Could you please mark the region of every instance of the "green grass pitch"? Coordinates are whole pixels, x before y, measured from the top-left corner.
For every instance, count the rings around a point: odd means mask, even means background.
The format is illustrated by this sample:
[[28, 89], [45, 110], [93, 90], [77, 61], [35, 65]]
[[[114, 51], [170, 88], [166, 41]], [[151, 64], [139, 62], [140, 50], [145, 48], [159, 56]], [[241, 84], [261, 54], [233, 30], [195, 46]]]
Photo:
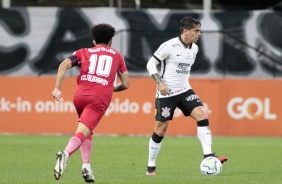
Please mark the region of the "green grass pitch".
[[[199, 140], [195, 137], [165, 137], [157, 161], [157, 176], [145, 176], [148, 153], [148, 145], [149, 137], [143, 136], [119, 136], [115, 137], [107, 136], [93, 136], [94, 144], [91, 160], [92, 168], [94, 172], [96, 179], [95, 183], [102, 184], [208, 184], [212, 183], [221, 184], [282, 184], [282, 138], [258, 137], [213, 137], [213, 151], [220, 155], [228, 156], [228, 162], [223, 164], [223, 170], [221, 174], [217, 176], [206, 176], [201, 174], [199, 168], [200, 163], [203, 157]], [[74, 184], [85, 183], [81, 175], [81, 159], [79, 150], [68, 159], [67, 167], [64, 174], [60, 180], [55, 180], [53, 176], [53, 169], [55, 165], [55, 154], [65, 147], [71, 135], [59, 136], [17, 135], [0, 135], [0, 184]]]

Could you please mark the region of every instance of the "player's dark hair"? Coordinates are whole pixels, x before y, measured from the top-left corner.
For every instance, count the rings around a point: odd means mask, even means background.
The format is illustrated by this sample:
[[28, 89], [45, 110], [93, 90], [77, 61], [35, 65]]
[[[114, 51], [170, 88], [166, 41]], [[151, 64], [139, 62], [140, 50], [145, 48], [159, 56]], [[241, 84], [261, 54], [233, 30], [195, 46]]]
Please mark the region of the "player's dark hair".
[[179, 29], [181, 33], [182, 33], [184, 29], [188, 29], [189, 30], [196, 27], [201, 26], [201, 24], [199, 20], [190, 16], [186, 16], [182, 18], [180, 22]]
[[103, 44], [108, 44], [112, 39], [116, 31], [115, 32], [115, 28], [108, 24], [97, 24], [91, 28], [91, 33], [94, 41], [95, 39], [96, 43], [96, 44], [105, 43]]

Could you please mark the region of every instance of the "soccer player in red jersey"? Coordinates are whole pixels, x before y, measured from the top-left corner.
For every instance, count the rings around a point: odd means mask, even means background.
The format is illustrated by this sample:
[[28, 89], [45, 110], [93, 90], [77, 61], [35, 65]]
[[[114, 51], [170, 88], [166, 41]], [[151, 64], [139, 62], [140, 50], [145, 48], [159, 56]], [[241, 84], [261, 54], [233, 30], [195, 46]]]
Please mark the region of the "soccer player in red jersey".
[[[61, 88], [64, 77], [67, 70], [75, 66], [81, 67], [80, 72], [77, 78], [77, 87], [74, 94], [74, 104], [79, 117], [77, 129], [74, 136], [71, 137], [64, 151], [60, 151], [56, 154], [57, 158], [57, 162], [54, 171], [54, 176], [56, 180], [60, 179], [66, 167], [66, 161], [74, 152], [80, 148], [82, 157], [82, 175], [86, 182], [94, 182], [95, 180], [90, 164], [90, 157], [92, 149], [92, 132], [98, 124], [110, 104], [113, 92], [122, 91], [128, 89], [129, 85], [128, 73], [123, 56], [117, 51], [111, 47], [113, 37], [115, 33], [115, 28], [108, 24], [98, 24], [91, 28], [91, 33], [93, 37], [93, 41], [94, 47], [90, 48], [83, 48], [76, 51], [71, 56], [67, 58], [60, 64], [58, 69], [55, 88], [52, 93], [54, 99], [59, 100], [61, 96]], [[117, 77], [119, 77], [120, 81], [117, 85], [116, 83]]]

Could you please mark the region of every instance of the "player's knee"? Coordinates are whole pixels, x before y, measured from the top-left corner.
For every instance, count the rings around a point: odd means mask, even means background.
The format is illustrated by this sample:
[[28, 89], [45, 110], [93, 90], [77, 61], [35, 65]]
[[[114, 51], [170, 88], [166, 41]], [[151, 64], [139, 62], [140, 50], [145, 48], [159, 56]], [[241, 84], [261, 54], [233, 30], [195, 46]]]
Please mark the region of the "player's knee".
[[202, 111], [199, 115], [200, 119], [208, 119], [208, 114], [204, 111]]
[[161, 130], [157, 130], [159, 131], [155, 131], [156, 134], [161, 137], [164, 137], [166, 132]]
[[155, 126], [154, 132], [158, 135], [163, 137], [164, 136], [165, 136], [167, 128], [168, 128], [168, 121], [162, 122], [161, 123], [160, 121], [156, 123], [156, 128]]
[[195, 108], [194, 108], [191, 114], [192, 117], [198, 121], [200, 120], [207, 119], [208, 119], [208, 115], [203, 106], [199, 106]]

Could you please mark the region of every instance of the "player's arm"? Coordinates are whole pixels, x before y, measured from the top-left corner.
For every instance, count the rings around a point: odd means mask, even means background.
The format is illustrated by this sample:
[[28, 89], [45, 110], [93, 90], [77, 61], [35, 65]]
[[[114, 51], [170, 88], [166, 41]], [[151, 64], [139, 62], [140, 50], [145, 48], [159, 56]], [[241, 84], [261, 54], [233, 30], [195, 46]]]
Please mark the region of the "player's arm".
[[59, 66], [57, 73], [55, 88], [52, 93], [53, 98], [57, 100], [58, 101], [60, 99], [61, 95], [61, 90], [62, 82], [65, 76], [67, 70], [71, 68], [73, 66], [72, 62], [73, 61], [68, 58], [66, 58]]
[[163, 81], [162, 81], [160, 76], [159, 75], [157, 70], [157, 66], [159, 63], [159, 62], [155, 56], [154, 56], [148, 61], [147, 65], [147, 69], [149, 73], [150, 76], [154, 79], [157, 84], [159, 90], [162, 95], [168, 95], [169, 93], [169, 91], [167, 87]]
[[129, 88], [129, 82], [128, 71], [126, 71], [120, 74], [119, 75], [120, 82], [114, 87], [114, 92], [117, 92], [125, 90]]

